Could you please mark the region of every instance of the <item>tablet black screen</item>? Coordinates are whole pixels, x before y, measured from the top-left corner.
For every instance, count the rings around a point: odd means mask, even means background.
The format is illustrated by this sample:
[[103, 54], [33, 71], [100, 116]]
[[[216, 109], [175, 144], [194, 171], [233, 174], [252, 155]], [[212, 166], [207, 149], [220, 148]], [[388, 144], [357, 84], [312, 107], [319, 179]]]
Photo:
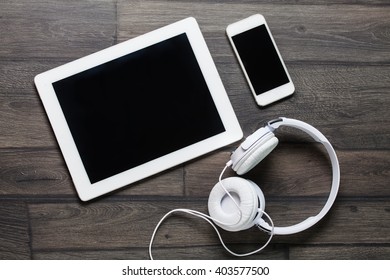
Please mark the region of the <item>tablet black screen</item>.
[[223, 133], [225, 129], [203, 76], [186, 34], [179, 35], [66, 78], [52, 83], [91, 183], [94, 183], [170, 153], [218, 134]]

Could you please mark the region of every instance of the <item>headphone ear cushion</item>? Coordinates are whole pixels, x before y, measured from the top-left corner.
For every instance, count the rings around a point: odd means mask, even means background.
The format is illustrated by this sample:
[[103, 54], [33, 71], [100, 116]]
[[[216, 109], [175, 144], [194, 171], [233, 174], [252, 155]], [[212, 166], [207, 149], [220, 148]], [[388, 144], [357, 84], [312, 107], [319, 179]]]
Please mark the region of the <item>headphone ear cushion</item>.
[[250, 228], [254, 225], [255, 219], [258, 213], [258, 209], [260, 208], [264, 209], [264, 206], [258, 205], [262, 203], [265, 204], [263, 195], [259, 187], [251, 181], [238, 177], [231, 177], [222, 180], [222, 183], [225, 188], [233, 197], [239, 206], [241, 211], [241, 214], [231, 200], [231, 199], [219, 183], [215, 185], [210, 194], [208, 202], [208, 208], [210, 216], [216, 220], [215, 223], [222, 228], [228, 231], [238, 231]]
[[279, 139], [274, 136], [268, 140], [264, 143], [260, 143], [249, 151], [247, 151], [243, 158], [240, 165], [236, 167], [235, 171], [239, 175], [245, 174], [258, 164], [261, 161], [269, 154], [271, 153], [273, 149], [277, 146], [279, 141], [277, 140]]

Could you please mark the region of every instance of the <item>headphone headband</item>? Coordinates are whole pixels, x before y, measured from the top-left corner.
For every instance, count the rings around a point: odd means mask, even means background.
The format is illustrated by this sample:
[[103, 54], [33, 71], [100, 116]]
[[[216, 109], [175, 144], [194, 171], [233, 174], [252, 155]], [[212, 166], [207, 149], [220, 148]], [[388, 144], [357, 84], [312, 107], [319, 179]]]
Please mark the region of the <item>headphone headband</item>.
[[[340, 169], [338, 160], [335, 151], [330, 143], [326, 137], [318, 130], [312, 126], [304, 122], [298, 120], [282, 117], [268, 122], [268, 126], [272, 131], [277, 129], [281, 126], [287, 126], [296, 128], [306, 133], [312, 137], [315, 141], [323, 144], [329, 156], [331, 162], [332, 168], [332, 174], [333, 178], [330, 193], [326, 203], [321, 211], [315, 216], [310, 217], [299, 223], [291, 226], [283, 227], [274, 227], [274, 233], [277, 235], [285, 235], [297, 233], [305, 230], [311, 227], [319, 221], [325, 216], [332, 206], [336, 198], [338, 192], [340, 180]], [[260, 226], [263, 229], [267, 231], [271, 231], [272, 227], [267, 224], [262, 223]]]

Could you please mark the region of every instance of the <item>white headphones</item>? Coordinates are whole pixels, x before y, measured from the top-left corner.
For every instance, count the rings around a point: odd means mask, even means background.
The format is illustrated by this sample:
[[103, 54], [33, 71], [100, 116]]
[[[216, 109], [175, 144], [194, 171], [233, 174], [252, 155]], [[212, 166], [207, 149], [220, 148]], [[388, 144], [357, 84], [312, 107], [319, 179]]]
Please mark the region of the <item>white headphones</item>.
[[[176, 209], [172, 210], [165, 215], [156, 226], [151, 238], [149, 246], [149, 255], [152, 260], [152, 244], [157, 231], [162, 222], [170, 215], [176, 212], [186, 213], [206, 220], [216, 230], [221, 243], [228, 252], [236, 256], [247, 256], [258, 252], [265, 248], [271, 240], [273, 235], [285, 235], [297, 233], [310, 228], [323, 218], [330, 209], [334, 202], [338, 193], [340, 178], [340, 170], [337, 156], [331, 144], [323, 134], [312, 126], [304, 122], [298, 120], [287, 118], [278, 118], [267, 123], [267, 125], [261, 128], [246, 138], [244, 142], [232, 153], [230, 161], [226, 165], [219, 177], [219, 182], [215, 185], [210, 194], [208, 201], [208, 207], [210, 216], [194, 210], [188, 209]], [[222, 176], [226, 169], [231, 166], [238, 175], [242, 175], [248, 172], [262, 160], [276, 147], [279, 141], [273, 133], [281, 126], [287, 126], [296, 128], [303, 131], [312, 137], [315, 141], [323, 144], [330, 158], [333, 178], [330, 193], [326, 203], [321, 211], [315, 216], [310, 217], [299, 223], [291, 226], [283, 227], [275, 227], [272, 220], [265, 211], [265, 199], [261, 190], [254, 182], [238, 177], [232, 177], [221, 180]], [[220, 227], [226, 230], [235, 232], [247, 229], [251, 227], [256, 226], [264, 231], [268, 232], [270, 236], [267, 242], [260, 248], [251, 252], [242, 254], [236, 253], [230, 250], [224, 243], [217, 229], [212, 221]], [[262, 217], [263, 213], [271, 223], [270, 226]]]
[[[261, 217], [264, 212], [265, 206], [265, 201], [263, 193], [260, 189], [254, 182], [238, 177], [232, 177], [222, 180], [222, 187], [221, 183], [217, 183], [210, 193], [208, 204], [209, 214], [221, 228], [230, 231], [237, 231], [244, 230], [256, 225], [262, 229], [269, 232], [273, 229], [274, 235], [286, 235], [300, 232], [309, 228], [322, 219], [330, 209], [334, 202], [338, 193], [340, 177], [340, 172], [338, 160], [335, 152], [331, 144], [322, 133], [312, 126], [304, 122], [298, 120], [286, 118], [280, 118], [268, 122], [266, 126], [259, 129], [251, 135], [235, 150], [231, 156], [231, 160], [227, 163], [238, 175], [242, 175], [246, 173], [254, 167], [270, 153], [278, 145], [278, 140], [273, 133], [281, 126], [287, 126], [296, 128], [303, 131], [312, 137], [315, 141], [323, 144], [330, 157], [333, 176], [331, 189], [327, 202], [321, 211], [315, 216], [310, 217], [299, 223], [291, 226], [283, 227], [272, 227], [265, 222]], [[226, 190], [233, 197], [241, 210], [240, 215], [232, 206], [231, 199], [226, 199], [227, 195]]]

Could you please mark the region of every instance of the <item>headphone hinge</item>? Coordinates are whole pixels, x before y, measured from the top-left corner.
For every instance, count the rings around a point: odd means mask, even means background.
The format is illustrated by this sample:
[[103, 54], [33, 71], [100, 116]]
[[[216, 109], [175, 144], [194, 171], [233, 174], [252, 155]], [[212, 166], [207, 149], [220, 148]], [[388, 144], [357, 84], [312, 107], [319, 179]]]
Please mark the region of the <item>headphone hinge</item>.
[[271, 125], [277, 122], [280, 122], [284, 120], [282, 119], [284, 118], [281, 117], [277, 118], [267, 122], [268, 125]]

